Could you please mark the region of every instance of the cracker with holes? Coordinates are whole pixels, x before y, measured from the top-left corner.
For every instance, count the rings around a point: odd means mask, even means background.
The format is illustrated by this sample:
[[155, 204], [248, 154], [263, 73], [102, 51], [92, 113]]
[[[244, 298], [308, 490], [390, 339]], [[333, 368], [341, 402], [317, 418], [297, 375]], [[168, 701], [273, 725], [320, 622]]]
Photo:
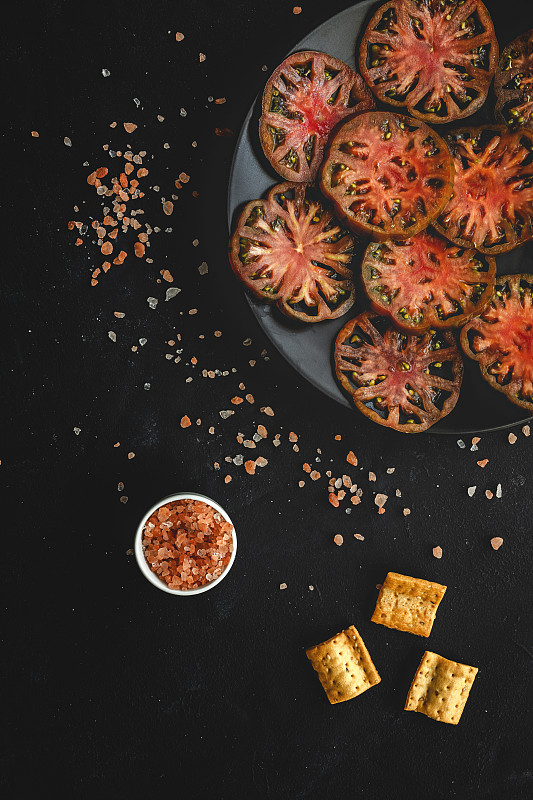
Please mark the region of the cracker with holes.
[[443, 597], [447, 587], [440, 584], [395, 573], [389, 571], [381, 588], [372, 618], [373, 622], [392, 628], [426, 637], [430, 635], [438, 607]]
[[426, 651], [414, 677], [406, 701], [405, 710], [420, 712], [435, 720], [455, 725], [459, 722], [470, 692], [474, 680], [478, 672], [477, 668], [451, 661], [437, 654]]
[[307, 649], [306, 654], [315, 670], [331, 704], [339, 703], [354, 698], [378, 683], [381, 679], [373, 663], [366, 647], [356, 628], [353, 625], [323, 643]]

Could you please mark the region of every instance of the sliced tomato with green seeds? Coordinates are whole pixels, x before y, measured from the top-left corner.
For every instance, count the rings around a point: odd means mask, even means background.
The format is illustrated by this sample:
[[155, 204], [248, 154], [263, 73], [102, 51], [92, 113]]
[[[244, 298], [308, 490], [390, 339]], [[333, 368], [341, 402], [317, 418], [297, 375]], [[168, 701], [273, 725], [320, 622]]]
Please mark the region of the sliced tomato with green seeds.
[[476, 128], [467, 128], [453, 131], [447, 138], [455, 166], [453, 196], [435, 222], [436, 229], [457, 244], [468, 247], [474, 247], [482, 253], [496, 254], [512, 250], [533, 238], [533, 132], [526, 129], [510, 132], [503, 126], [486, 125]]
[[362, 264], [362, 278], [365, 289], [374, 309], [379, 313], [388, 315], [401, 328], [416, 333], [432, 327], [443, 329], [461, 326], [473, 316], [481, 313], [491, 299], [494, 289], [496, 267], [495, 260], [472, 249], [457, 246], [429, 229], [407, 240], [372, 243], [366, 249]]
[[518, 37], [503, 50], [495, 75], [494, 88], [497, 96], [496, 115], [506, 123], [511, 130], [526, 126], [533, 127], [533, 28]]
[[462, 359], [451, 332], [431, 329], [421, 335], [408, 335], [397, 330], [387, 318], [371, 312], [363, 312], [346, 324], [336, 338], [334, 357], [337, 378], [358, 409], [372, 421], [399, 431], [414, 433], [425, 431], [449, 413], [457, 403], [463, 374]]
[[372, 111], [363, 113], [343, 124], [332, 138], [321, 172], [320, 182], [323, 193], [334, 201], [337, 212], [352, 227], [380, 240], [390, 238], [408, 238], [422, 230], [441, 212], [451, 196], [454, 172], [453, 162], [447, 145], [439, 135], [423, 122], [391, 112]]
[[471, 320], [461, 331], [461, 344], [467, 356], [478, 361], [482, 376], [492, 387], [505, 394], [511, 402], [528, 410], [533, 413], [533, 275], [529, 274], [498, 276], [495, 291], [491, 302], [480, 316]]
[[354, 235], [341, 226], [324, 200], [310, 185], [288, 182], [273, 187], [266, 198], [252, 201], [246, 205], [240, 216], [230, 242], [229, 256], [234, 272], [258, 298], [277, 305], [285, 315], [305, 322], [318, 322], [339, 317], [353, 305], [355, 295], [350, 264], [356, 240]]
[[315, 180], [331, 129], [346, 117], [375, 107], [372, 94], [361, 77], [342, 61], [322, 52], [305, 51], [292, 54], [279, 65], [266, 84], [262, 102], [262, 114], [259, 127], [261, 143], [266, 156], [275, 170], [286, 179], [292, 181], [311, 182]]
[[383, 102], [397, 106], [404, 106], [413, 115], [433, 124], [444, 123], [471, 115], [484, 103], [498, 60], [498, 45], [490, 15], [481, 0], [391, 0], [380, 7], [371, 19], [363, 37], [360, 49], [360, 71], [375, 95]]

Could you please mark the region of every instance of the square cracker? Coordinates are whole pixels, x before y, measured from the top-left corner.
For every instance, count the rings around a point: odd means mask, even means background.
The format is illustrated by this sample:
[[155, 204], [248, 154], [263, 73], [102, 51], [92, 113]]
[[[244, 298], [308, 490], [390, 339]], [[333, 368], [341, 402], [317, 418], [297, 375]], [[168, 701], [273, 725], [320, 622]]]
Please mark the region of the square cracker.
[[389, 572], [381, 588], [372, 618], [373, 622], [392, 628], [426, 637], [430, 635], [437, 610], [447, 587], [437, 583]]
[[366, 647], [356, 628], [352, 625], [325, 642], [307, 649], [306, 654], [315, 670], [331, 704], [335, 704], [354, 698], [378, 683], [381, 679], [373, 663]]
[[406, 701], [405, 710], [420, 712], [435, 720], [456, 725], [459, 721], [469, 695], [474, 680], [478, 672], [477, 668], [455, 662], [444, 658], [437, 654], [426, 651], [422, 659], [412, 682]]

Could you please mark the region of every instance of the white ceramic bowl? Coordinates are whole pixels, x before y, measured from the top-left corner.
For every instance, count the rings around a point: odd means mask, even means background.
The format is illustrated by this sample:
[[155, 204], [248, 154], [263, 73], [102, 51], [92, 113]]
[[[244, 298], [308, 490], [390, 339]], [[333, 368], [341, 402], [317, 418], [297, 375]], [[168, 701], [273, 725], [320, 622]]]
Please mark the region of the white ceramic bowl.
[[[143, 517], [136, 532], [134, 548], [135, 556], [139, 567], [144, 576], [157, 588], [170, 594], [182, 596], [196, 595], [211, 589], [220, 583], [228, 574], [234, 562], [237, 548], [237, 539], [234, 525], [228, 514], [217, 502], [206, 496], [195, 493], [187, 492], [167, 496], [152, 506]], [[180, 590], [172, 589], [151, 570], [145, 557], [142, 542], [144, 527], [150, 516], [159, 508], [171, 502], [186, 499], [190, 499], [204, 502], [212, 507], [222, 515], [233, 527], [232, 536], [233, 547], [230, 560], [224, 570], [218, 578], [196, 589]]]

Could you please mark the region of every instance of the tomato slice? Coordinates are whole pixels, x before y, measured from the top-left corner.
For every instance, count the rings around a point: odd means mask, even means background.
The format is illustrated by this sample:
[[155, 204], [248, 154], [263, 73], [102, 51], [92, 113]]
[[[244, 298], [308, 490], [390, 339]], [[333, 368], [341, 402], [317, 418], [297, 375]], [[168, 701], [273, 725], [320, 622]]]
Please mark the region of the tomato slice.
[[496, 266], [494, 259], [477, 253], [474, 249], [466, 249], [455, 245], [432, 231], [424, 231], [409, 239], [402, 241], [389, 240], [381, 243], [371, 243], [366, 249], [362, 264], [362, 279], [369, 299], [377, 312], [390, 316], [397, 325], [406, 330], [417, 333], [432, 327], [443, 329], [460, 326], [473, 316], [481, 313], [491, 299], [494, 289]]
[[357, 408], [373, 421], [396, 430], [412, 433], [424, 431], [448, 414], [456, 404], [459, 394], [463, 371], [462, 359], [451, 332], [430, 330], [419, 336], [399, 332], [388, 319], [371, 312], [363, 312], [345, 325], [337, 336], [334, 357], [337, 377], [343, 387], [351, 396]]
[[497, 97], [496, 116], [504, 120], [512, 131], [523, 126], [533, 126], [533, 28], [517, 38], [506, 47], [502, 53], [496, 72], [494, 86]]
[[494, 294], [491, 302], [479, 318], [472, 319], [461, 331], [461, 344], [466, 354], [479, 363], [482, 376], [494, 388], [504, 393], [511, 402], [533, 412], [533, 274], [498, 276]]
[[423, 122], [389, 112], [372, 111], [361, 114], [341, 126], [331, 142], [321, 172], [321, 187], [326, 196], [335, 202], [337, 212], [352, 226], [378, 239], [407, 238], [424, 229], [442, 210], [451, 196], [454, 170], [453, 163], [446, 143]]
[[495, 254], [511, 250], [531, 239], [533, 235], [533, 132], [523, 129], [510, 134], [504, 126], [482, 126], [452, 132], [448, 138], [455, 165], [455, 177], [452, 198], [436, 221], [435, 227], [448, 238], [458, 244], [475, 248], [482, 253]]
[[322, 52], [306, 51], [291, 55], [279, 65], [268, 81], [264, 90], [260, 123], [260, 139], [266, 156], [275, 170], [287, 180], [307, 182], [314, 181], [322, 159], [324, 147], [333, 127], [347, 116], [374, 108], [374, 99], [362, 78], [343, 62]]
[[498, 60], [498, 44], [489, 12], [480, 0], [391, 0], [380, 7], [371, 19], [363, 37], [360, 50], [360, 71], [375, 95], [383, 102], [397, 106], [405, 106], [412, 115], [435, 124], [447, 122], [471, 115], [484, 103]]
[[310, 185], [288, 182], [273, 187], [265, 200], [254, 200], [247, 204], [240, 216], [230, 242], [230, 260], [235, 273], [257, 297], [277, 305], [285, 315], [306, 322], [318, 322], [339, 317], [351, 307], [355, 297], [351, 271], [349, 267], [356, 238], [342, 228], [324, 201]]

